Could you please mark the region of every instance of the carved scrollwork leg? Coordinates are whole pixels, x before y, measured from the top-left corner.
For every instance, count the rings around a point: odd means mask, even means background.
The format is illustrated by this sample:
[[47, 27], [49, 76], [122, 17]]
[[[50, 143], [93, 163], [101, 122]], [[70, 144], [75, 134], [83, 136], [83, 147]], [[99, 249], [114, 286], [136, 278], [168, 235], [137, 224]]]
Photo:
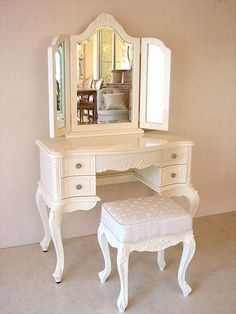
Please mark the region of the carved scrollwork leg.
[[191, 291], [191, 287], [187, 284], [185, 280], [185, 276], [186, 270], [188, 266], [191, 261], [195, 251], [196, 245], [195, 240], [193, 234], [191, 234], [186, 236], [183, 242], [183, 251], [182, 255], [178, 272], [178, 279], [179, 285], [185, 297], [189, 295]]
[[166, 265], [164, 255], [164, 248], [163, 250], [159, 250], [157, 253], [157, 263], [160, 270], [163, 271]]
[[61, 232], [61, 223], [63, 215], [63, 207], [61, 206], [55, 206], [51, 208], [51, 209], [49, 217], [49, 225], [53, 241], [55, 248], [57, 260], [55, 272], [54, 271], [53, 276], [56, 282], [59, 283], [61, 282], [64, 268], [64, 254], [62, 241]]
[[123, 249], [125, 248], [118, 248], [117, 259], [117, 265], [120, 281], [121, 288], [119, 296], [117, 302], [117, 304], [119, 312], [124, 312], [128, 304], [128, 269], [129, 255], [130, 251]]
[[97, 234], [99, 244], [102, 251], [103, 257], [104, 257], [105, 267], [103, 271], [99, 272], [99, 275], [98, 273], [101, 282], [104, 283], [110, 274], [111, 270], [111, 264], [109, 248], [107, 239], [105, 234], [103, 225], [101, 223], [98, 230], [98, 236]]
[[36, 194], [36, 201], [39, 213], [43, 224], [44, 230], [44, 238], [40, 243], [42, 249], [45, 253], [47, 251], [51, 240], [51, 236], [49, 226], [48, 217], [48, 213], [47, 206], [43, 198], [42, 192], [40, 188], [38, 186]]

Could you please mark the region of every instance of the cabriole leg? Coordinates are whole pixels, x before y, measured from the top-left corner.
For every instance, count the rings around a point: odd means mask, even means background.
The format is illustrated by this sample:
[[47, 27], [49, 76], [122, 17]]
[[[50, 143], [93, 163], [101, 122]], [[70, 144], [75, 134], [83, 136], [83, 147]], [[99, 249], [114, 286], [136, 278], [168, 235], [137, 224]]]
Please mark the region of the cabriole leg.
[[163, 271], [166, 265], [164, 255], [164, 250], [159, 250], [157, 253], [157, 263], [160, 270]]
[[122, 248], [118, 248], [117, 259], [117, 265], [120, 281], [121, 288], [119, 296], [117, 302], [117, 304], [119, 312], [124, 312], [128, 304], [128, 269], [129, 255], [129, 251]]
[[103, 225], [101, 223], [98, 230], [98, 236], [97, 234], [99, 244], [102, 251], [103, 257], [104, 257], [105, 267], [103, 271], [99, 272], [99, 275], [98, 273], [101, 282], [104, 283], [110, 274], [111, 270], [111, 264], [109, 248], [107, 239], [105, 234]]
[[44, 230], [44, 238], [40, 243], [42, 249], [45, 253], [47, 251], [51, 240], [51, 236], [49, 226], [48, 217], [48, 213], [47, 206], [43, 198], [43, 196], [40, 188], [38, 186], [36, 194], [36, 201], [39, 213], [43, 224]]
[[63, 207], [61, 206], [55, 206], [51, 208], [51, 209], [49, 217], [49, 225], [54, 245], [56, 253], [57, 260], [55, 272], [54, 271], [53, 276], [56, 282], [59, 283], [61, 282], [64, 268], [64, 254], [62, 241], [61, 232], [61, 224], [63, 213]]
[[179, 285], [185, 297], [189, 295], [191, 291], [191, 287], [187, 284], [185, 280], [185, 276], [186, 270], [189, 264], [190, 263], [195, 252], [195, 249], [196, 245], [195, 240], [193, 234], [191, 234], [186, 236], [183, 242], [183, 251], [182, 255], [178, 272], [178, 279]]

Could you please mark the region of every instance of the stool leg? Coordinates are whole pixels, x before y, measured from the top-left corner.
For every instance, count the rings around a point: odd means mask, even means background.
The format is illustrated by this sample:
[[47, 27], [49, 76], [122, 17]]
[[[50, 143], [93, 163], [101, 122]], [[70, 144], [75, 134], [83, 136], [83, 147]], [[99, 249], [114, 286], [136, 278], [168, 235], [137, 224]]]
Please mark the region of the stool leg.
[[185, 273], [188, 266], [195, 252], [195, 249], [196, 245], [195, 240], [193, 234], [186, 236], [183, 242], [183, 251], [182, 255], [178, 272], [178, 279], [179, 285], [185, 297], [189, 295], [191, 291], [191, 287], [186, 283], [185, 278]]
[[164, 255], [164, 250], [161, 250], [157, 252], [157, 263], [160, 270], [163, 271], [166, 265]]
[[105, 265], [105, 267], [103, 271], [99, 272], [99, 275], [98, 273], [101, 282], [104, 283], [110, 274], [111, 272], [111, 265], [110, 254], [109, 250], [108, 241], [107, 241], [103, 226], [101, 223], [98, 230], [98, 241], [103, 254]]
[[128, 269], [129, 255], [130, 251], [123, 249], [125, 248], [118, 248], [117, 259], [117, 265], [120, 281], [121, 288], [119, 296], [117, 300], [117, 304], [119, 312], [124, 312], [128, 304]]

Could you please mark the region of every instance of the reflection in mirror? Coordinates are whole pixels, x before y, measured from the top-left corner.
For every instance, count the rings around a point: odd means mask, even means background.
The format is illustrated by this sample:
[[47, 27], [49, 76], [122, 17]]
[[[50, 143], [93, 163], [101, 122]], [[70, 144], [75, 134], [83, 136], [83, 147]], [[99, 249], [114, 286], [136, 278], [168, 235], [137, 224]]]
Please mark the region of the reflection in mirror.
[[58, 46], [55, 55], [55, 64], [56, 70], [55, 68], [56, 92], [56, 96], [57, 116], [57, 128], [61, 128], [65, 127], [65, 79], [65, 46], [64, 42], [61, 42]]
[[[164, 89], [165, 91], [164, 83], [165, 75], [164, 77], [165, 65], [165, 55], [157, 45], [149, 44], [147, 54], [148, 65], [147, 70], [147, 102], [146, 121], [149, 123], [163, 123], [164, 101]], [[156, 88], [158, 85], [158, 89]]]
[[133, 54], [133, 44], [124, 41], [116, 31], [109, 27], [102, 27], [94, 32], [89, 39], [83, 42], [78, 42], [76, 50], [77, 60], [77, 120], [79, 125], [84, 124], [99, 124], [123, 122], [127, 122], [132, 121], [132, 76]]

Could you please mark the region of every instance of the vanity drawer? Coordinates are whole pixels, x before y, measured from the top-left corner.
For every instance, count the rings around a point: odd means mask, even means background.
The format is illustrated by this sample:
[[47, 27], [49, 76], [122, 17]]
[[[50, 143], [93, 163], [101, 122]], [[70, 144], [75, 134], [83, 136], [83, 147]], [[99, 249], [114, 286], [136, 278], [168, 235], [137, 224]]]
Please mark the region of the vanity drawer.
[[162, 159], [166, 164], [170, 164], [187, 163], [187, 147], [182, 147], [180, 148], [175, 148], [163, 151], [163, 154]]
[[187, 172], [187, 168], [185, 165], [181, 165], [175, 166], [177, 165], [173, 166], [170, 166], [161, 168], [160, 171], [160, 187], [163, 186], [171, 185], [172, 184], [185, 183], [186, 181]]
[[63, 175], [64, 176], [83, 175], [95, 175], [95, 156], [91, 156], [85, 155], [86, 156], [81, 155], [79, 156], [71, 156], [64, 159], [63, 168], [64, 168]]
[[62, 179], [62, 199], [66, 198], [80, 196], [91, 196], [96, 195], [96, 176], [78, 176], [76, 177], [67, 177]]

